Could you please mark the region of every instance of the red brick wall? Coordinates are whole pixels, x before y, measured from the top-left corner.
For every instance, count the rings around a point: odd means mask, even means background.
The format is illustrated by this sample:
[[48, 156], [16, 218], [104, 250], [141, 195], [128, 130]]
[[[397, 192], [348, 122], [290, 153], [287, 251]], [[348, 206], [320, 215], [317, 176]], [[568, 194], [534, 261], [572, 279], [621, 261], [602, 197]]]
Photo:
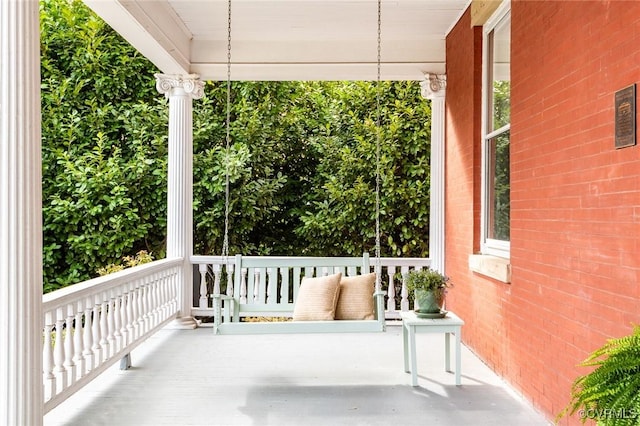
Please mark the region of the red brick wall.
[[[455, 285], [448, 298], [448, 306], [467, 321], [463, 329], [464, 342], [551, 419], [568, 403], [571, 382], [586, 370], [575, 366], [608, 338], [630, 333], [633, 322], [640, 323], [640, 146], [614, 149], [614, 92], [640, 80], [640, 1], [512, 1], [511, 244], [512, 284], [504, 284], [468, 271], [468, 255], [479, 249], [481, 31], [470, 27], [468, 12], [447, 37], [447, 93], [446, 268]], [[567, 422], [579, 424], [577, 418]]]

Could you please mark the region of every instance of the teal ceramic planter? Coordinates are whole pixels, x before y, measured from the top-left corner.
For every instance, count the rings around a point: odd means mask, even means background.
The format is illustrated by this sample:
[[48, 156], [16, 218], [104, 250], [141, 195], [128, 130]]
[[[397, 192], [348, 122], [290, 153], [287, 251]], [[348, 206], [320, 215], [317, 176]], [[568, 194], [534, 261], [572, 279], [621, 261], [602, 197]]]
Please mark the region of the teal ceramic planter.
[[443, 289], [434, 291], [432, 290], [416, 290], [415, 299], [418, 305], [417, 312], [422, 313], [440, 313], [442, 309], [444, 300], [444, 293]]

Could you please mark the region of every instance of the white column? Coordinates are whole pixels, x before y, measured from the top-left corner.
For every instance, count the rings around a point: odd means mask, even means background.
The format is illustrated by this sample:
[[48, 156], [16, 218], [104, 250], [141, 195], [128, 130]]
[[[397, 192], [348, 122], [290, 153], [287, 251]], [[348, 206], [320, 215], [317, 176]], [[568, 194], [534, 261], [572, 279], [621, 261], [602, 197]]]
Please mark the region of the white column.
[[193, 280], [190, 259], [193, 249], [193, 206], [192, 202], [193, 190], [193, 173], [192, 169], [193, 151], [193, 139], [192, 100], [203, 97], [203, 83], [197, 75], [170, 75], [156, 74], [157, 89], [169, 99], [168, 175], [167, 249], [167, 258], [183, 257], [184, 261], [181, 276], [182, 287], [179, 296], [179, 314], [178, 325], [185, 328], [196, 328], [196, 322], [190, 315], [193, 302], [193, 291], [192, 286]]
[[430, 195], [430, 220], [429, 243], [429, 256], [431, 260], [431, 268], [445, 274], [445, 103], [446, 75], [425, 74], [426, 81], [421, 82], [422, 96], [431, 101], [431, 126]]
[[0, 425], [41, 425], [43, 420], [43, 369], [42, 356], [43, 334], [42, 301], [42, 231], [40, 71], [39, 35], [39, 5], [37, 0], [2, 0], [0, 4], [0, 387]]

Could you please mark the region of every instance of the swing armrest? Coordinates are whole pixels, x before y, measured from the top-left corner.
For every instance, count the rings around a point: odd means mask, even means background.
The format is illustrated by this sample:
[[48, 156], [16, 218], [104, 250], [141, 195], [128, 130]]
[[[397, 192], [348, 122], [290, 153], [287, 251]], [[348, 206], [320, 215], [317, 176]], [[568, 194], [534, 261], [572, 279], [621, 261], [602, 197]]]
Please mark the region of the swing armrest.
[[235, 301], [233, 297], [223, 294], [215, 294], [211, 296], [213, 300], [214, 320], [214, 332], [217, 334], [219, 326], [223, 322], [227, 323], [231, 322], [231, 305], [233, 305]]
[[374, 309], [376, 314], [375, 317], [379, 322], [384, 323], [385, 319], [384, 303], [386, 292], [381, 290], [374, 292], [373, 296], [374, 300]]

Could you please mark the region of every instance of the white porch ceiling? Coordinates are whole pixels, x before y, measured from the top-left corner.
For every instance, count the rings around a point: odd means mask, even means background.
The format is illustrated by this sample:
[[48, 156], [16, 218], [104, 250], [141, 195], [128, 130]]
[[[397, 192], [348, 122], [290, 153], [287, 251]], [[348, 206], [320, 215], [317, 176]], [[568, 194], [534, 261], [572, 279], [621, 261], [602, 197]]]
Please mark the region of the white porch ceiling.
[[[377, 52], [377, 0], [232, 0], [232, 80], [375, 80]], [[205, 80], [225, 80], [227, 71], [227, 0], [83, 0], [100, 16], [164, 73], [173, 74], [197, 73]], [[469, 5], [472, 0], [382, 0], [382, 78], [388, 80], [422, 80], [426, 72], [445, 73], [445, 36]]]

